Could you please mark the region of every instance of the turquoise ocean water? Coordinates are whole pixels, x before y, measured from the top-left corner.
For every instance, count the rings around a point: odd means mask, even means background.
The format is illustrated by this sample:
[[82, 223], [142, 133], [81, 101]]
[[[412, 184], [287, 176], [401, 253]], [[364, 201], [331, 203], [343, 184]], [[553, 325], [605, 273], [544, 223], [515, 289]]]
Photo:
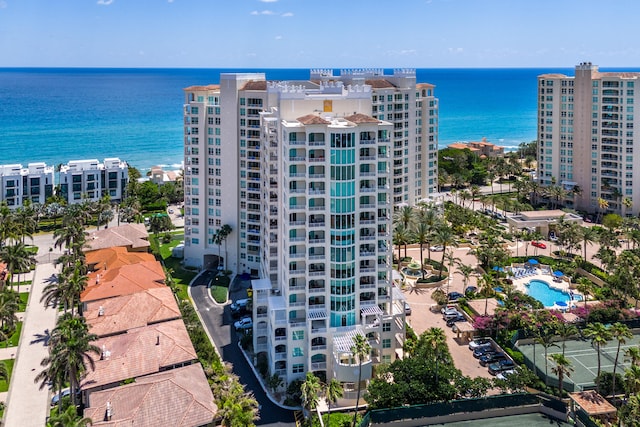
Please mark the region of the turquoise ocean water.
[[[28, 163], [38, 161], [54, 164], [83, 159], [118, 157], [143, 171], [155, 164], [178, 168], [182, 159], [182, 118], [183, 88], [193, 85], [218, 83], [220, 72], [265, 72], [268, 80], [309, 79], [309, 69], [273, 69], [269, 70], [225, 69], [94, 69], [0, 68], [0, 164]], [[440, 132], [439, 143], [441, 147], [456, 141], [476, 141], [485, 136], [491, 142], [513, 149], [521, 142], [529, 142], [536, 138], [536, 97], [537, 75], [549, 72], [561, 72], [572, 75], [573, 69], [417, 69], [417, 81], [436, 84], [435, 92], [440, 101]]]

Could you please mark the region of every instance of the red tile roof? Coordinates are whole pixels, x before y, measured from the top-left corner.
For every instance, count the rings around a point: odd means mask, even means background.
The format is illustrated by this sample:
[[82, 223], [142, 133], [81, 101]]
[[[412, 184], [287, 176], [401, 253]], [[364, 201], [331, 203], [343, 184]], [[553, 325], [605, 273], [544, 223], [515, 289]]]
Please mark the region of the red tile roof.
[[130, 329], [141, 327], [160, 322], [179, 319], [181, 314], [171, 289], [165, 286], [131, 294], [90, 302], [83, 311], [83, 315], [88, 323], [90, 332], [101, 337], [125, 332]]
[[177, 365], [189, 363], [196, 360], [197, 356], [183, 321], [180, 319], [129, 330], [125, 333], [98, 339], [94, 344], [109, 354], [100, 356], [91, 355], [95, 363], [95, 370], [90, 370], [80, 384], [83, 391], [113, 385], [125, 380], [156, 373], [162, 369], [171, 368]]
[[85, 262], [91, 271], [100, 271], [109, 268], [111, 269], [120, 267], [124, 265], [134, 264], [146, 261], [155, 261], [155, 258], [153, 254], [146, 252], [129, 252], [126, 247], [120, 247], [116, 246], [88, 252], [85, 255]]
[[140, 292], [152, 288], [165, 287], [165, 275], [160, 263], [156, 261], [149, 261], [128, 265], [124, 265], [118, 268], [109, 268], [105, 271], [94, 275], [90, 275], [88, 285], [85, 290], [81, 293], [81, 302], [87, 302]]
[[359, 113], [353, 115], [345, 117], [346, 120], [351, 122], [355, 124], [368, 123], [379, 123], [379, 120], [367, 115]]
[[296, 119], [296, 120], [305, 125], [319, 124], [323, 125], [328, 124], [331, 122], [325, 120], [322, 118], [316, 115], [310, 114], [303, 116]]
[[[155, 427], [160, 426], [183, 427], [201, 426], [211, 424], [216, 415], [217, 408], [213, 401], [213, 395], [200, 364], [191, 365], [136, 379], [135, 383], [100, 391], [89, 393], [88, 400], [89, 405], [84, 411], [84, 416], [93, 419], [93, 426], [106, 427], [134, 426], [139, 427]], [[107, 421], [105, 416], [107, 412], [107, 402], [111, 409], [111, 419]]]

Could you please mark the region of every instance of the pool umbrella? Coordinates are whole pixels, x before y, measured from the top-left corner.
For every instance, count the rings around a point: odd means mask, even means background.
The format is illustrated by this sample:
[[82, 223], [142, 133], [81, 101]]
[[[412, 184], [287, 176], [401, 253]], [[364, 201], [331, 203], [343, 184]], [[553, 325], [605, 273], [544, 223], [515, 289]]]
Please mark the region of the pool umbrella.
[[564, 276], [563, 272], [562, 272], [558, 270], [557, 270], [553, 272], [554, 276], [559, 277], [560, 277]]
[[529, 264], [534, 265], [538, 264], [538, 261], [534, 259], [530, 259], [526, 262]]
[[493, 270], [494, 271], [504, 272], [504, 268], [503, 267], [495, 266], [492, 268]]
[[556, 301], [555, 304], [560, 307], [567, 307], [567, 303], [563, 301]]

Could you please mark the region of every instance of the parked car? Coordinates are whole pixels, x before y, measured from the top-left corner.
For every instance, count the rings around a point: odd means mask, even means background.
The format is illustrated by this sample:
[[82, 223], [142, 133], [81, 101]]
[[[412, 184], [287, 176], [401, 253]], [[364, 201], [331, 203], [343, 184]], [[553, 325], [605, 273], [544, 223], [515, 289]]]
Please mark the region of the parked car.
[[486, 338], [485, 337], [481, 338], [477, 338], [473, 340], [469, 343], [469, 349], [474, 351], [476, 347], [491, 345], [492, 342], [490, 338]]
[[244, 330], [252, 329], [253, 325], [253, 321], [252, 321], [251, 317], [244, 317], [234, 323], [234, 327], [237, 331]]
[[537, 247], [541, 249], [546, 249], [546, 244], [543, 243], [538, 241], [532, 241], [531, 244], [532, 246]]
[[465, 294], [474, 293], [476, 293], [478, 289], [476, 286], [467, 286], [465, 289]]
[[405, 315], [407, 316], [411, 315], [412, 311], [410, 306], [409, 304], [405, 302]]
[[237, 315], [245, 313], [247, 309], [248, 303], [248, 299], [240, 299], [233, 302], [230, 306], [230, 308], [232, 315]]
[[467, 320], [465, 316], [464, 315], [460, 315], [449, 319], [446, 321], [447, 326], [452, 327], [455, 323], [460, 322], [466, 321]]
[[491, 375], [496, 375], [500, 372], [511, 370], [515, 369], [516, 366], [514, 362], [508, 359], [504, 359], [497, 362], [490, 364], [488, 370]]
[[448, 300], [451, 301], [456, 301], [460, 298], [464, 297], [465, 296], [461, 293], [457, 292], [450, 292], [448, 295]]
[[435, 252], [440, 252], [444, 251], [444, 247], [439, 245], [435, 245], [437, 246], [431, 246], [429, 249], [430, 251]]
[[51, 406], [54, 406], [58, 403], [60, 399], [70, 395], [70, 389], [68, 388], [61, 391], [61, 392], [54, 395], [51, 400]]
[[446, 306], [448, 307], [443, 307], [441, 310], [441, 314], [445, 315], [449, 314], [453, 314], [458, 313], [457, 307], [453, 306]]
[[454, 318], [459, 318], [457, 317], [463, 316], [463, 314], [456, 310], [455, 312], [451, 312], [443, 315], [443, 320], [447, 321]]
[[497, 373], [496, 378], [502, 380], [506, 380], [508, 376], [516, 372], [515, 371], [514, 369], [509, 369], [511, 370], [507, 370]]
[[482, 366], [486, 366], [489, 364], [503, 360], [507, 358], [506, 354], [501, 352], [493, 352], [495, 353], [491, 353], [483, 355], [479, 358], [480, 364]]
[[482, 346], [477, 348], [473, 350], [473, 356], [478, 359], [483, 356], [487, 354], [494, 353], [496, 352], [496, 349], [491, 345], [485, 345], [487, 346]]

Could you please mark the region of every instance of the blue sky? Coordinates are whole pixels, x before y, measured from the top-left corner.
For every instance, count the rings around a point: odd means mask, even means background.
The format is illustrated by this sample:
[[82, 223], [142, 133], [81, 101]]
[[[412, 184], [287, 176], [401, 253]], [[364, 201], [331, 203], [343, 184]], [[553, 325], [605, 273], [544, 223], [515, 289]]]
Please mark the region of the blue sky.
[[640, 12], [640, 0], [412, 0], [120, 0], [0, 0], [0, 67], [148, 67], [227, 68], [400, 67], [423, 68], [462, 67], [572, 67], [581, 61], [590, 61], [602, 68], [640, 66], [640, 30], [636, 22]]

